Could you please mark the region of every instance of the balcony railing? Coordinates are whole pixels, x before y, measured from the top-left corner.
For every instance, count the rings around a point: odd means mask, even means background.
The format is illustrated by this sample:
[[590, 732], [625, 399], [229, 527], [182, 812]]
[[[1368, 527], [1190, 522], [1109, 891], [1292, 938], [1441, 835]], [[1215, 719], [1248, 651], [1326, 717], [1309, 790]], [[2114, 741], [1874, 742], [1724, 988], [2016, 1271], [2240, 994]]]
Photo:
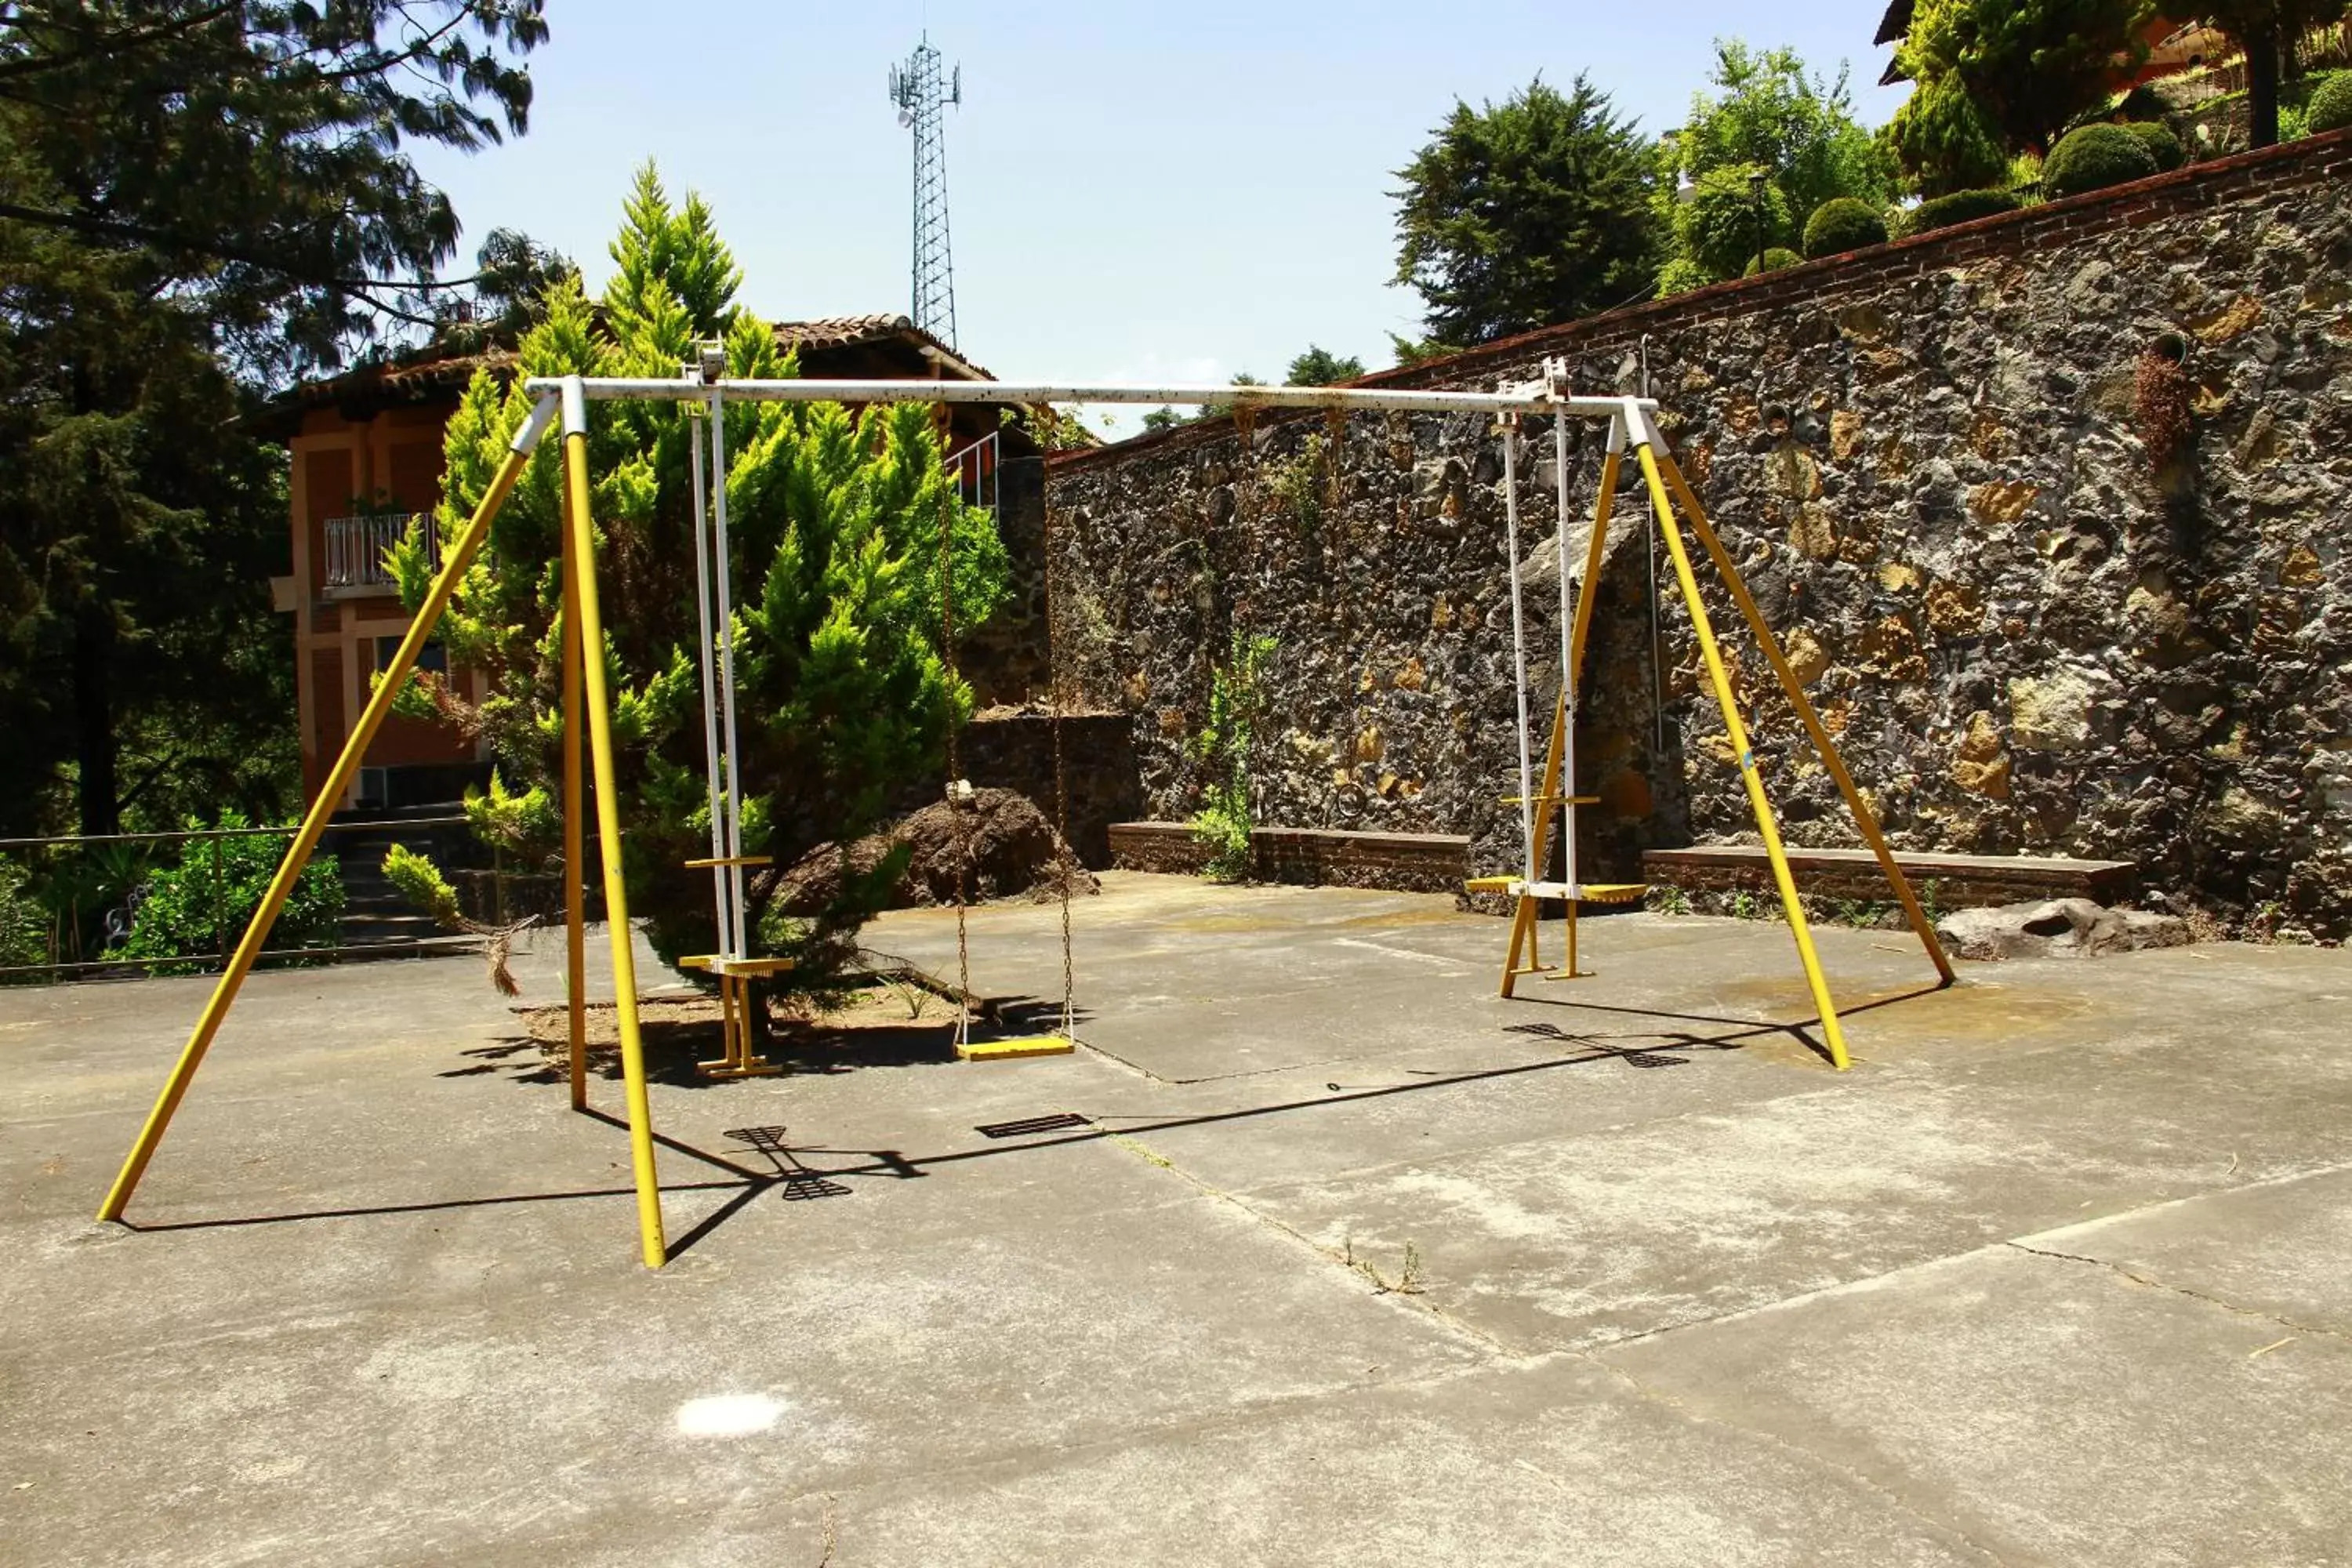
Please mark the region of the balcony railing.
[[1000, 450], [997, 434], [991, 432], [944, 458], [944, 464], [954, 471], [961, 498], [967, 505], [1000, 512], [998, 464]]
[[[326, 554], [323, 585], [327, 590], [376, 589], [392, 587], [394, 581], [383, 562], [386, 552], [406, 535], [417, 515], [374, 515], [328, 519], [324, 524]], [[439, 541], [428, 524], [425, 533], [430, 565], [440, 565]]]

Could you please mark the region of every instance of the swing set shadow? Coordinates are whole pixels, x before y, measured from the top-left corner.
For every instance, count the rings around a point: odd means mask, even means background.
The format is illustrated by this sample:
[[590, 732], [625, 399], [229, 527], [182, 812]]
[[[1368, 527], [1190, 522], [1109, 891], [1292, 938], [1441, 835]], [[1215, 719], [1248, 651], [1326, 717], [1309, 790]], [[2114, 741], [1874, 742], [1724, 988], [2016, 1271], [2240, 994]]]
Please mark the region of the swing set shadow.
[[[1818, 1017], [1782, 1023], [1581, 1002], [1561, 1005], [1668, 1023], [1724, 1026], [1722, 1032], [1658, 1030], [1623, 1036], [1643, 1045], [1616, 1044], [1610, 1036], [1572, 1032], [1543, 1019], [1503, 1026], [1502, 1032], [1578, 1045], [1578, 1050], [1533, 1061], [1447, 1072], [1416, 1069], [1407, 1081], [1346, 1087], [1334, 1083], [1324, 1095], [1180, 1116], [1055, 1113], [976, 1130], [997, 1141], [989, 1146], [910, 1156], [899, 1151], [792, 1144], [781, 1125], [729, 1129], [724, 1135], [766, 1161], [766, 1170], [656, 1131], [652, 1139], [661, 1148], [702, 1163], [730, 1178], [663, 1184], [663, 1195], [730, 1192], [732, 1195], [669, 1243], [673, 1258], [710, 1236], [772, 1191], [789, 1203], [855, 1195], [854, 1178], [925, 1179], [936, 1171], [972, 1163], [1134, 1136], [1228, 1125], [1616, 1061], [1640, 1070], [1686, 1065], [1692, 1053], [1740, 1051], [1755, 1040], [1783, 1035], [1828, 1064], [1831, 1057], [1816, 1035]], [[635, 1196], [634, 1186], [607, 1186], [163, 1222], [119, 1221], [129, 1230], [150, 1233], [235, 1229], [310, 1222], [386, 1217]], [[1942, 987], [1928, 985], [1850, 1005], [1842, 1010], [1849, 1016], [1931, 994]], [[629, 1122], [592, 1106], [579, 1113], [625, 1133]], [[864, 1163], [835, 1166], [809, 1163], [809, 1156], [855, 1156]], [[1030, 1127], [1056, 1136], [1024, 1135]]]

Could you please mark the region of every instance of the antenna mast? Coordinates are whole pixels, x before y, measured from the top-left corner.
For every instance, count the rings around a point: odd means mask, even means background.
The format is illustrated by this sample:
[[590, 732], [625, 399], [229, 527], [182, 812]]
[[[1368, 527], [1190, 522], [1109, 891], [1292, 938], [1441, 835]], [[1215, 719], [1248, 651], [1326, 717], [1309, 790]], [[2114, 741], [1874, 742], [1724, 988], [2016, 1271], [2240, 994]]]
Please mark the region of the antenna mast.
[[961, 67], [942, 78], [940, 53], [928, 43], [927, 33], [905, 63], [890, 68], [888, 94], [899, 110], [898, 122], [913, 133], [912, 317], [915, 324], [954, 350], [957, 341], [942, 117], [943, 107], [961, 104]]

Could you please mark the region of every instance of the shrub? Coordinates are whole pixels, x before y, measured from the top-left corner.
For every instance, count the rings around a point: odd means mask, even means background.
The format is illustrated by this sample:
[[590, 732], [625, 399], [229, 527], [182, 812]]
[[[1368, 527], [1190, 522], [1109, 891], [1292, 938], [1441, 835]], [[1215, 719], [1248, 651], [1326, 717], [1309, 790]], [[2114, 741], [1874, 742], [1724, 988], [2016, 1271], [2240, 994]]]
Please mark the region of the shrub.
[[1675, 203], [1673, 218], [1676, 255], [1692, 259], [1717, 279], [1733, 277], [1758, 255], [1759, 245], [1783, 246], [1797, 237], [1786, 198], [1774, 182], [1768, 180], [1759, 193], [1750, 183], [1755, 165], [1725, 165], [1698, 175], [1686, 197]]
[[[285, 837], [257, 835], [188, 842], [179, 866], [155, 873], [139, 906], [122, 954], [138, 959], [218, 954], [225, 932], [232, 941], [240, 935], [258, 908], [289, 842]], [[304, 868], [273, 927], [268, 945], [274, 948], [335, 945], [345, 894], [332, 857], [319, 857]], [[240, 813], [223, 811], [217, 826], [235, 829], [249, 825]], [[156, 965], [154, 973], [186, 973], [186, 966]], [[191, 817], [185, 826], [201, 832], [203, 825]]]
[[1802, 241], [1803, 254], [1811, 259], [1840, 254], [1885, 242], [1890, 237], [1887, 225], [1880, 213], [1865, 202], [1851, 197], [1835, 197], [1816, 207], [1805, 225]]
[[2153, 175], [2159, 171], [2152, 153], [2133, 132], [2121, 125], [2101, 122], [2081, 126], [2060, 139], [2043, 163], [2044, 193], [2054, 199], [2102, 189]]
[[1690, 291], [1719, 280], [1703, 266], [1688, 258], [1675, 257], [1665, 263], [1659, 272], [1655, 297], [1662, 299]]
[[45, 963], [49, 959], [48, 942], [50, 921], [47, 912], [27, 889], [28, 878], [21, 867], [7, 861], [0, 861], [0, 965], [25, 965]]
[[2352, 127], [2352, 71], [2342, 71], [2328, 76], [2311, 95], [2305, 109], [2307, 134], [2315, 134]]
[[1760, 260], [1760, 268], [1758, 260], [1750, 259], [1742, 276], [1757, 276], [1759, 271], [1778, 270], [1801, 264], [1805, 258], [1795, 252], [1781, 247], [1773, 247], [1767, 249]]
[[1253, 821], [1249, 773], [1254, 724], [1265, 708], [1263, 683], [1265, 667], [1279, 645], [1272, 636], [1251, 637], [1237, 629], [1234, 634], [1231, 662], [1213, 669], [1209, 723], [1196, 739], [1195, 752], [1210, 775], [1202, 791], [1202, 806], [1191, 822], [1193, 837], [1211, 852], [1204, 872], [1213, 881], [1241, 881], [1251, 869]]
[[2150, 154], [2158, 172], [2168, 172], [2180, 167], [2187, 162], [2186, 152], [2177, 135], [2166, 125], [2158, 121], [2142, 121], [2126, 123], [2123, 129], [2138, 140]]
[[2019, 210], [2023, 203], [2013, 192], [1991, 190], [1969, 190], [1930, 199], [1911, 211], [1904, 226], [1906, 235], [1916, 235], [1983, 217]]

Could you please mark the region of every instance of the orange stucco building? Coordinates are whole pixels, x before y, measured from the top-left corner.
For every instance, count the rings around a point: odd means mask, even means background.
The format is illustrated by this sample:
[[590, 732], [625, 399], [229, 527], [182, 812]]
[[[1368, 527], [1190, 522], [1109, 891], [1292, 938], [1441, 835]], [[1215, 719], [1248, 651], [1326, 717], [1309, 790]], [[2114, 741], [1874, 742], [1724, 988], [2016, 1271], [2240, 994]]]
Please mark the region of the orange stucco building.
[[[277, 608], [294, 616], [299, 721], [306, 799], [314, 799], [355, 723], [374, 670], [383, 668], [411, 622], [383, 565], [383, 552], [438, 500], [446, 425], [475, 372], [509, 373], [512, 352], [498, 349], [466, 355], [430, 351], [299, 387], [271, 410], [268, 428], [289, 447], [291, 571], [271, 583]], [[803, 374], [821, 378], [987, 380], [988, 374], [899, 316], [884, 314], [777, 324], [779, 345], [798, 352]], [[488, 777], [488, 750], [450, 724], [390, 717], [367, 751], [356, 783], [338, 809], [397, 808], [453, 802]], [[950, 411], [949, 449], [971, 500], [994, 506], [998, 497], [1001, 413], [995, 405], [960, 405]], [[460, 668], [446, 672], [458, 692], [475, 700], [487, 695], [480, 674]], [[438, 648], [428, 646], [425, 664], [442, 668]], [[1003, 434], [1008, 443], [1027, 443], [1013, 426]]]

